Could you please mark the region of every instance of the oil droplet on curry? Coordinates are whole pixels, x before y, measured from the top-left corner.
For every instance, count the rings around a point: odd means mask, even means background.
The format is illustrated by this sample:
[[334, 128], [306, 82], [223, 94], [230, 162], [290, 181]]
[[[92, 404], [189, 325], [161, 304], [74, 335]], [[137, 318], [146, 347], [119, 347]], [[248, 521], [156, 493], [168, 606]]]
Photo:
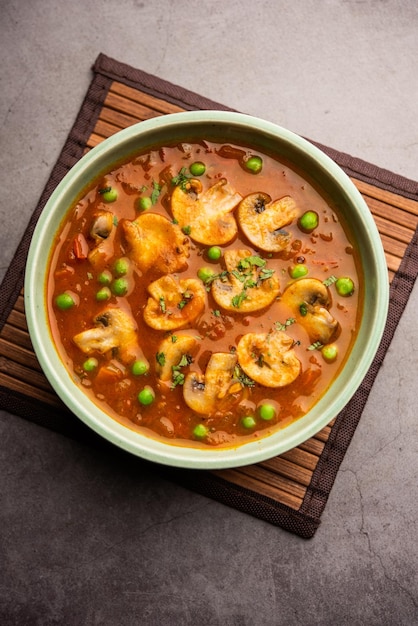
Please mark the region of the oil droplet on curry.
[[47, 298], [52, 337], [67, 368], [89, 397], [115, 419], [133, 429], [178, 445], [231, 447], [268, 434], [302, 417], [323, 395], [340, 370], [353, 343], [358, 322], [361, 289], [354, 250], [333, 206], [306, 180], [292, 168], [267, 155], [242, 146], [203, 141], [156, 148], [140, 154], [97, 179], [65, 216], [51, 253]]

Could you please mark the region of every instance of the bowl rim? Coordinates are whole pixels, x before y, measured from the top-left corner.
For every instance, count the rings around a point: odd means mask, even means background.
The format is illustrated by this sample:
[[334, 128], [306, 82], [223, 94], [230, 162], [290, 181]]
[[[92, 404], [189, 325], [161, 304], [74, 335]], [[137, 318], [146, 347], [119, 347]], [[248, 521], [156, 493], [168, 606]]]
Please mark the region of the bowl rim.
[[[27, 323], [34, 350], [43, 371], [56, 393], [71, 411], [94, 431], [115, 445], [146, 460], [176, 467], [195, 469], [222, 469], [254, 464], [281, 454], [299, 445], [319, 432], [345, 407], [364, 379], [377, 351], [386, 323], [389, 299], [389, 284], [385, 256], [377, 226], [362, 196], [348, 176], [331, 158], [309, 141], [281, 126], [251, 115], [226, 111], [205, 110], [174, 113], [143, 121], [117, 132], [93, 148], [75, 164], [56, 187], [45, 204], [34, 230], [27, 257], [24, 285], [24, 297]], [[88, 178], [89, 172], [97, 171], [89, 177], [92, 181], [103, 168], [97, 165], [109, 159], [116, 164], [120, 159], [110, 157], [114, 151], [131, 142], [175, 125], [186, 129], [197, 123], [206, 125], [231, 124], [252, 132], [260, 132], [274, 140], [286, 142], [309, 157], [341, 190], [353, 205], [358, 207], [357, 215], [373, 249], [375, 292], [373, 318], [373, 333], [366, 338], [368, 351], [361, 353], [350, 378], [343, 386], [343, 392], [330, 402], [326, 393], [306, 415], [282, 429], [275, 430], [273, 434], [234, 447], [216, 448], [189, 447], [162, 441], [132, 430], [108, 415], [88, 398], [83, 390], [73, 381], [70, 373], [53, 345], [47, 318], [44, 269], [48, 267], [52, 225], [59, 219], [53, 209], [60, 206], [71, 195], [75, 201], [74, 191], [82, 180]], [[59, 216], [60, 224], [66, 212]], [[42, 290], [38, 285], [42, 276]], [[53, 229], [55, 235], [59, 225]]]

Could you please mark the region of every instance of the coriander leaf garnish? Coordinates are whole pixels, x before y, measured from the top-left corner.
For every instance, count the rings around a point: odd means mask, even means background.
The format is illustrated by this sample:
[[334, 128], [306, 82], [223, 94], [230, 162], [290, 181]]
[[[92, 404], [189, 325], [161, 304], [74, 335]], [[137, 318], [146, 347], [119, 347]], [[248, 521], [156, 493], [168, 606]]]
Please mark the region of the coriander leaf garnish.
[[213, 274], [209, 276], [203, 281], [206, 287], [209, 287], [212, 283], [213, 281], [218, 279], [222, 281], [222, 282], [226, 282], [229, 272], [225, 270], [218, 274]]
[[244, 300], [245, 300], [249, 297], [246, 293], [245, 289], [239, 294], [234, 296], [231, 300], [231, 304], [236, 308], [240, 308], [240, 307]]
[[155, 181], [153, 181], [152, 186], [153, 184], [153, 189], [151, 195], [151, 202], [153, 206], [157, 203], [162, 187]]
[[159, 365], [163, 367], [165, 365], [166, 359], [164, 352], [157, 352], [156, 355], [156, 360]]
[[174, 371], [172, 376], [172, 380], [171, 389], [173, 389], [177, 386], [181, 386], [183, 385], [185, 380], [185, 376], [182, 372], [176, 371]]
[[275, 329], [277, 330], [286, 331], [287, 327], [295, 323], [295, 319], [293, 318], [288, 318], [285, 322], [285, 323], [278, 322], [278, 321], [274, 323]]
[[335, 275], [331, 275], [331, 276], [324, 280], [323, 282], [324, 286], [329, 287], [337, 281], [337, 277]]
[[307, 350], [312, 351], [316, 350], [320, 350], [323, 346], [323, 344], [319, 341], [317, 341], [308, 346]]
[[187, 354], [183, 354], [178, 364], [173, 366], [172, 367], [172, 380], [171, 389], [173, 389], [177, 386], [183, 385], [185, 380], [185, 375], [181, 372], [181, 368], [186, 367], [192, 363], [193, 359], [191, 355]]
[[189, 180], [189, 178], [186, 174], [186, 168], [182, 167], [178, 174], [171, 179], [171, 183], [175, 186], [179, 186], [183, 191], [187, 191], [187, 186], [186, 186]]
[[189, 291], [185, 291], [182, 295], [182, 299], [177, 305], [177, 306], [180, 310], [184, 308], [193, 298], [193, 293]]
[[159, 303], [161, 312], [164, 313], [166, 312], [166, 307], [164, 295], [159, 298]]
[[305, 316], [307, 315], [308, 311], [308, 307], [306, 303], [302, 303], [301, 305], [300, 303], [299, 309], [300, 315], [304, 317]]
[[243, 386], [250, 387], [254, 387], [255, 385], [255, 381], [246, 375], [239, 365], [236, 365], [234, 371], [234, 376]]
[[266, 261], [260, 257], [255, 255], [251, 255], [253, 256], [249, 256], [245, 257], [239, 261], [238, 265], [238, 269], [242, 271], [243, 270], [247, 269], [253, 266], [262, 267], [266, 266]]
[[275, 271], [274, 269], [270, 269], [262, 268], [260, 271], [259, 276], [259, 280], [262, 281], [271, 278]]

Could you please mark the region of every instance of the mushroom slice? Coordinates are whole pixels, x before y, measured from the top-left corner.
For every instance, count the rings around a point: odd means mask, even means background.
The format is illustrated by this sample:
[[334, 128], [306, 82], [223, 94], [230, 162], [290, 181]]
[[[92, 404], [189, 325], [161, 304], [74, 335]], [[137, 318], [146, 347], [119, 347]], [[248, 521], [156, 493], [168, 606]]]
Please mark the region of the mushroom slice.
[[241, 393], [242, 387], [238, 380], [234, 377], [234, 372], [237, 361], [237, 355], [229, 353], [213, 353], [210, 358], [204, 375], [194, 372], [189, 373], [186, 377], [183, 388], [184, 399], [187, 405], [195, 412], [201, 414], [208, 415], [219, 409], [220, 404], [237, 401], [237, 394]]
[[171, 196], [171, 207], [173, 215], [181, 228], [187, 227], [190, 231], [190, 236], [193, 240], [206, 245], [219, 245], [227, 243], [233, 239], [237, 232], [237, 224], [232, 212], [243, 197], [233, 189], [226, 179], [221, 179], [211, 187], [203, 192], [201, 182], [195, 179], [188, 180], [189, 189], [183, 190], [180, 186], [176, 186]]
[[100, 242], [108, 238], [114, 226], [113, 222], [114, 216], [110, 211], [102, 210], [98, 210], [94, 215], [94, 219], [92, 225], [90, 229], [90, 235], [95, 241]]
[[301, 371], [301, 364], [293, 348], [294, 343], [292, 338], [283, 331], [276, 330], [269, 333], [247, 333], [240, 340], [237, 347], [238, 362], [244, 372], [257, 383], [270, 388], [277, 388], [286, 386], [293, 382], [299, 375]]
[[127, 364], [138, 358], [145, 359], [138, 342], [137, 331], [137, 327], [133, 317], [131, 314], [119, 308], [112, 308], [108, 307], [94, 318], [94, 322], [95, 326], [74, 336], [73, 340], [80, 349], [86, 354], [90, 354], [97, 352], [103, 355], [113, 350], [117, 350], [117, 355], [123, 363]]
[[173, 343], [173, 336], [165, 338], [160, 344], [158, 349], [156, 371], [159, 378], [163, 381], [167, 381], [172, 380], [173, 368], [178, 367], [184, 356], [193, 356], [197, 351], [199, 343], [197, 339], [191, 335], [182, 334], [177, 336], [175, 341]]
[[302, 325], [308, 334], [311, 341], [326, 344], [330, 342], [337, 334], [339, 330], [339, 323], [328, 310], [331, 305], [331, 298], [328, 289], [319, 279], [311, 278], [301, 278], [288, 285], [284, 291], [281, 300], [286, 305], [290, 308], [296, 321]]
[[298, 213], [297, 207], [295, 201], [289, 196], [285, 196], [273, 202], [269, 194], [258, 192], [246, 196], [240, 203], [238, 209], [238, 218], [239, 224], [242, 230], [251, 243], [258, 248], [270, 252], [279, 252], [285, 248], [290, 242], [290, 233], [282, 229], [295, 219]]
[[186, 327], [196, 320], [205, 307], [206, 297], [206, 292], [201, 282], [196, 279], [186, 279], [180, 280], [176, 279], [171, 275], [166, 275], [148, 285], [150, 297], [144, 310], [144, 320], [150, 327], [159, 330], [172, 330]]
[[267, 268], [266, 261], [260, 257], [252, 255], [249, 250], [225, 250], [224, 257], [228, 279], [223, 274], [212, 282], [212, 294], [218, 305], [229, 311], [247, 313], [263, 309], [270, 305], [278, 295], [280, 287], [279, 280], [273, 270]]
[[90, 228], [89, 235], [95, 241], [95, 246], [88, 252], [88, 259], [93, 266], [96, 266], [110, 259], [113, 254], [113, 242], [116, 230], [114, 227], [114, 215], [110, 211], [102, 210], [98, 210], [94, 215], [93, 223]]
[[160, 214], [152, 213], [147, 213], [139, 216], [133, 221], [124, 220], [122, 225], [129, 250], [129, 256], [143, 273], [154, 267], [162, 273], [170, 273], [183, 270], [187, 267], [187, 261], [190, 245], [189, 239], [183, 234], [179, 226]]

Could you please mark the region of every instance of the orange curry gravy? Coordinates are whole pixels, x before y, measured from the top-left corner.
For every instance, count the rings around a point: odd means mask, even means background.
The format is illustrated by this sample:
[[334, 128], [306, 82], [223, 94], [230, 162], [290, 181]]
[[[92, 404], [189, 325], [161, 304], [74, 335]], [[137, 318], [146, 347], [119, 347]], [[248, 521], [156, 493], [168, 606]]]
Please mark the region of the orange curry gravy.
[[[84, 391], [113, 418], [136, 430], [182, 445], [232, 446], [268, 434], [304, 415], [321, 397], [340, 370], [355, 337], [359, 313], [359, 281], [355, 252], [334, 210], [316, 190], [294, 170], [262, 153], [262, 169], [255, 173], [244, 163], [254, 153], [246, 148], [204, 141], [158, 148], [135, 157], [95, 181], [64, 219], [51, 254], [47, 299], [52, 336], [67, 367]], [[266, 219], [269, 203], [290, 196], [294, 218], [282, 227], [274, 213], [259, 231], [268, 229], [284, 241], [281, 251], [269, 251], [250, 241], [257, 220]], [[284, 298], [287, 286], [310, 278], [323, 285], [329, 300], [325, 303], [298, 301], [296, 313], [291, 301]], [[192, 205], [219, 181], [222, 193], [226, 185], [235, 207], [216, 220], [209, 202]], [[320, 340], [305, 326], [312, 305], [334, 324], [331, 334]], [[240, 201], [257, 192], [271, 197], [253, 203], [253, 213], [245, 216], [239, 209]], [[299, 218], [308, 210], [318, 214], [318, 226], [308, 233], [301, 228]], [[349, 296], [338, 294], [335, 279], [350, 276], [356, 288]], [[268, 343], [272, 335], [286, 341], [285, 357], [273, 353], [277, 345]], [[250, 261], [240, 264], [232, 254], [234, 265], [227, 269], [228, 253], [239, 250]], [[205, 379], [211, 355], [222, 355], [209, 380]], [[290, 352], [290, 377], [275, 376]], [[189, 169], [194, 162], [203, 162], [205, 171], [193, 176]], [[208, 259], [208, 250], [216, 245], [221, 251], [220, 259]], [[324, 345], [335, 347], [336, 358], [324, 358]], [[194, 210], [209, 212], [203, 221], [194, 223]], [[217, 241], [226, 237], [232, 221], [236, 230], [229, 242]], [[167, 286], [179, 289], [177, 300], [163, 291]], [[176, 191], [184, 203], [173, 212], [173, 199]], [[70, 306], [57, 304], [62, 293], [71, 297]], [[144, 226], [132, 233], [129, 224], [137, 220]], [[215, 282], [223, 300], [213, 298]], [[150, 284], [164, 289], [151, 296]], [[223, 195], [214, 199], [217, 207], [225, 200]], [[114, 319], [115, 311], [123, 311], [122, 320]], [[249, 333], [254, 341], [239, 343]], [[306, 275], [293, 277], [296, 267]], [[263, 404], [269, 405], [268, 411], [259, 411]], [[166, 220], [154, 219], [155, 213]]]

